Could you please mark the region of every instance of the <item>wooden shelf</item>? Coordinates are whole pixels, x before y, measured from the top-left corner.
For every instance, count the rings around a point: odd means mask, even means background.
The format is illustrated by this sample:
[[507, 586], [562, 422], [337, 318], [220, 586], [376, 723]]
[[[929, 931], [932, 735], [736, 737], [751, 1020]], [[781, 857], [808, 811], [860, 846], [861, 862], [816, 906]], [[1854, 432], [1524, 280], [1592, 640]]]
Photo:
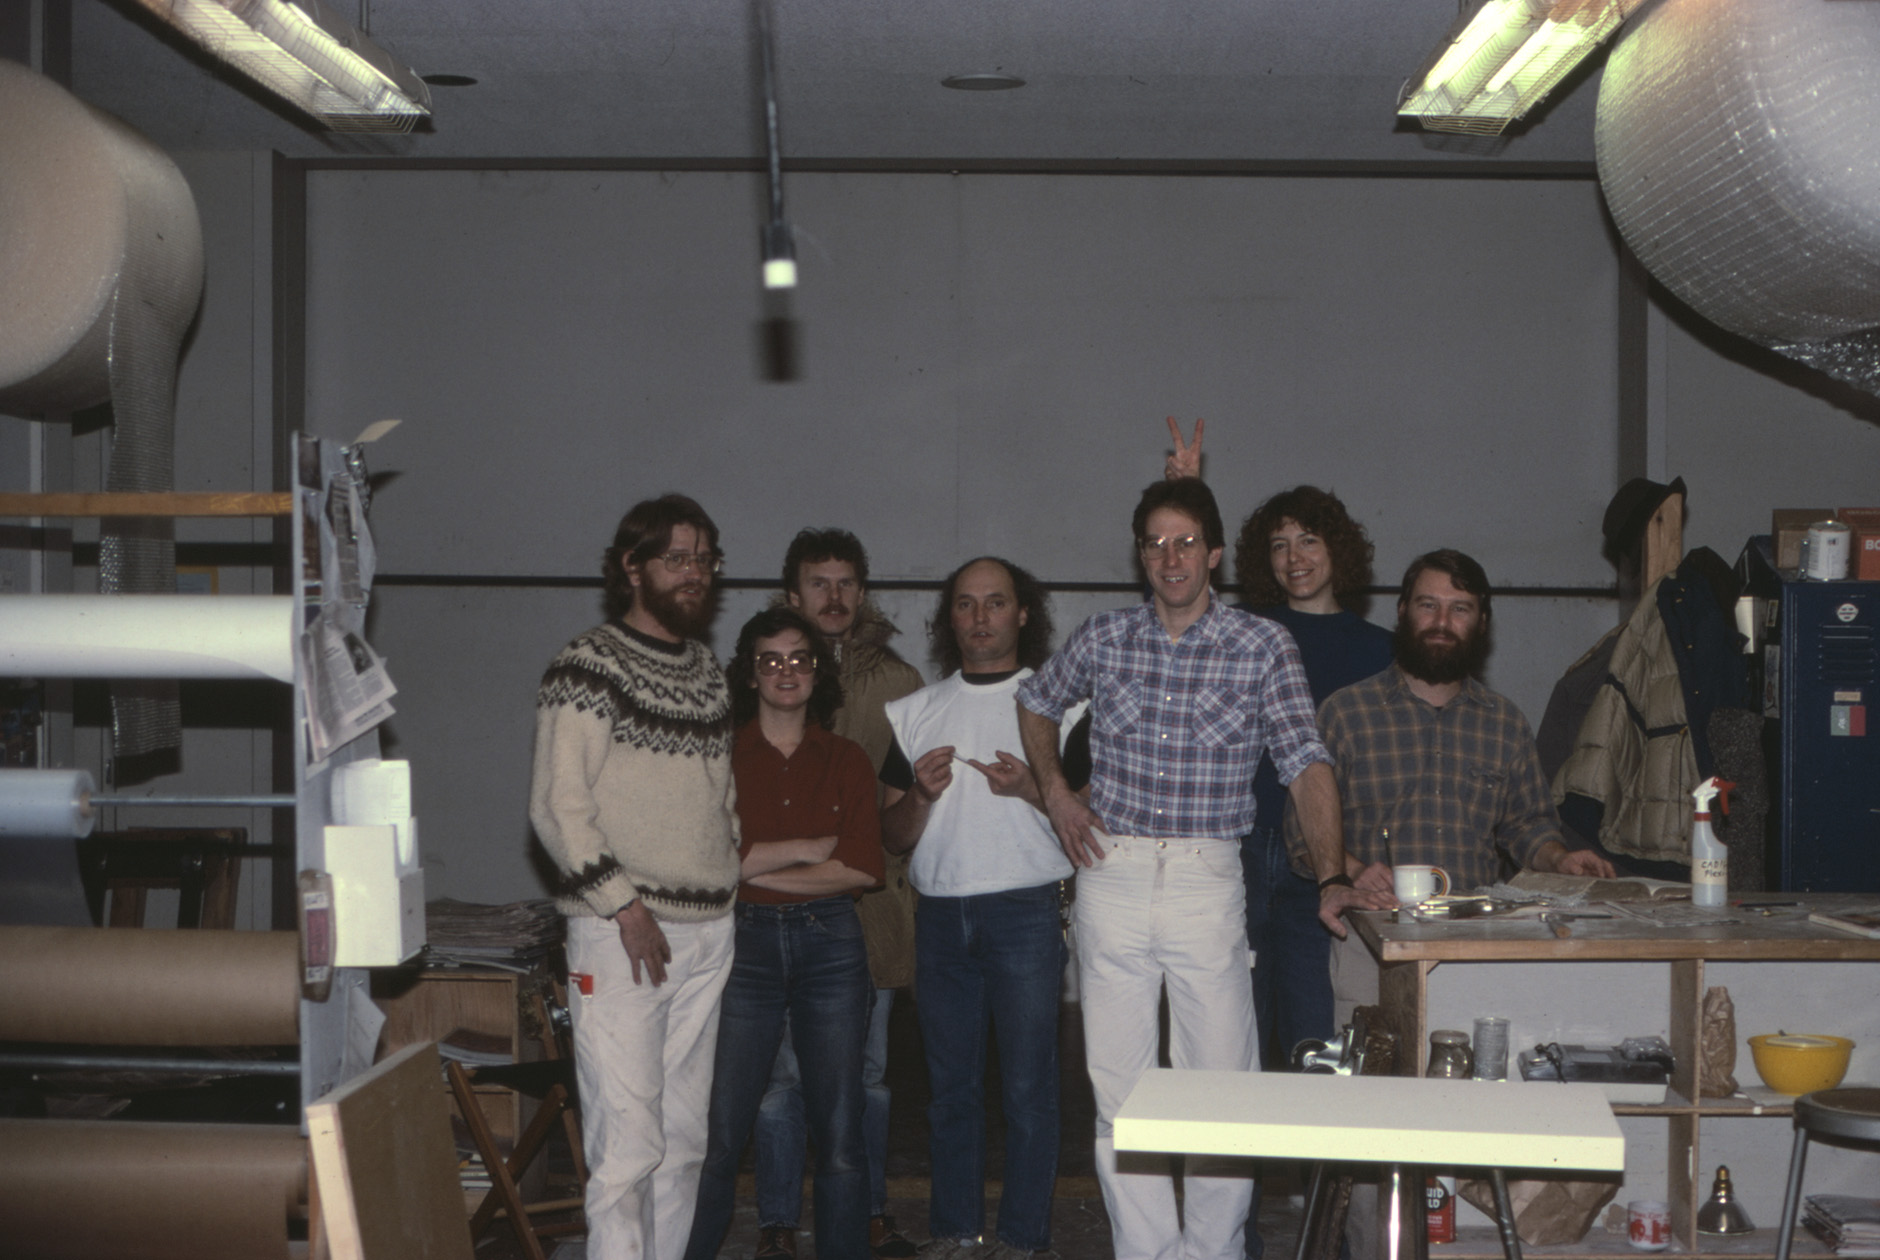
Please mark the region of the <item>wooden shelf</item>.
[[[1747, 1260], [1774, 1255], [1778, 1230], [1771, 1228], [1735, 1236], [1696, 1235], [1697, 1245], [1694, 1249], [1674, 1240], [1670, 1247], [1656, 1255], [1675, 1257], [1714, 1258], [1718, 1260]], [[1623, 1233], [1608, 1233], [1598, 1221], [1585, 1238], [1576, 1243], [1547, 1246], [1522, 1245], [1523, 1255], [1543, 1260], [1608, 1260], [1621, 1255], [1635, 1260], [1655, 1254], [1632, 1249]], [[1431, 1245], [1428, 1250], [1431, 1260], [1501, 1260], [1503, 1254], [1497, 1230], [1488, 1226], [1460, 1226], [1456, 1243]], [[1808, 1231], [1797, 1226], [1791, 1253], [1797, 1257], [1829, 1257], [1834, 1252]]]
[[35, 517], [234, 517], [239, 518], [292, 516], [292, 494], [283, 492], [201, 492], [101, 493], [0, 493], [0, 518]]
[[[460, 1030], [498, 1040], [514, 1061], [533, 1061], [543, 1056], [539, 1041], [523, 1033], [521, 1007], [542, 976], [500, 970], [384, 969], [371, 973], [372, 997], [387, 1017], [378, 1046], [381, 1059], [410, 1044], [443, 1040]], [[500, 1147], [506, 1151], [534, 1116], [538, 1101], [502, 1086], [476, 1085], [472, 1090]], [[524, 1197], [539, 1198], [546, 1163], [538, 1160], [530, 1170]], [[483, 1196], [466, 1196], [472, 1210]]]
[[1777, 1103], [1762, 1102], [1742, 1094], [1727, 1097], [1705, 1099], [1696, 1105], [1674, 1091], [1668, 1091], [1666, 1103], [1660, 1104], [1613, 1104], [1614, 1113], [1620, 1115], [1690, 1115], [1710, 1117], [1760, 1116], [1793, 1116], [1793, 1102]]
[[[1669, 1255], [1768, 1256], [1774, 1252], [1774, 1230], [1731, 1238], [1697, 1234], [1694, 1221], [1709, 1186], [1697, 1181], [1704, 1166], [1703, 1130], [1706, 1120], [1741, 1117], [1793, 1117], [1793, 1100], [1739, 1094], [1724, 1098], [1702, 1098], [1700, 1041], [1708, 962], [1880, 962], [1880, 940], [1858, 937], [1813, 923], [1802, 914], [1773, 918], [1744, 914], [1738, 922], [1698, 926], [1664, 926], [1629, 917], [1574, 922], [1571, 938], [1557, 938], [1537, 920], [1511, 917], [1445, 922], [1393, 922], [1381, 912], [1353, 915], [1358, 931], [1380, 961], [1380, 996], [1386, 1022], [1407, 1052], [1398, 1068], [1403, 1075], [1421, 1074], [1427, 1054], [1431, 972], [1449, 963], [1667, 963], [1670, 976], [1665, 1006], [1669, 1042], [1676, 1065], [1664, 1104], [1614, 1104], [1615, 1115], [1662, 1119], [1666, 1127], [1665, 1197], [1670, 1208], [1674, 1241]], [[1568, 1257], [1631, 1254], [1629, 1245], [1615, 1234], [1611, 1248], [1592, 1240], [1570, 1249], [1535, 1248], [1541, 1255]], [[1432, 1257], [1500, 1256], [1499, 1238], [1484, 1230], [1481, 1246], [1431, 1248]], [[1809, 908], [1832, 908], [1850, 899], [1840, 894], [1785, 894]], [[1797, 1254], [1826, 1255], [1829, 1250], [1817, 1244], [1805, 1253], [1798, 1243]]]

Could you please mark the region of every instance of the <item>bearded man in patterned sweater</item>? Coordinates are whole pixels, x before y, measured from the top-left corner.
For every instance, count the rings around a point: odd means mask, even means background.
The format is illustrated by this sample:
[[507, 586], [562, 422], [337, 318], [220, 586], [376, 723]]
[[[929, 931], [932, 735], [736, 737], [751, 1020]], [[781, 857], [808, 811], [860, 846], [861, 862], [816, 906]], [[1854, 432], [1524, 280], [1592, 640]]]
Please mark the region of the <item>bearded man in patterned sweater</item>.
[[561, 873], [557, 904], [566, 917], [571, 1009], [590, 1178], [586, 1190], [589, 1255], [599, 1260], [679, 1260], [688, 1241], [704, 1150], [720, 1001], [733, 958], [732, 906], [739, 880], [738, 831], [731, 766], [732, 718], [726, 679], [700, 637], [714, 614], [713, 581], [722, 564], [716, 527], [696, 501], [670, 494], [637, 504], [622, 519], [603, 564], [608, 622], [580, 636], [553, 660], [539, 688], [530, 813], [536, 832]]

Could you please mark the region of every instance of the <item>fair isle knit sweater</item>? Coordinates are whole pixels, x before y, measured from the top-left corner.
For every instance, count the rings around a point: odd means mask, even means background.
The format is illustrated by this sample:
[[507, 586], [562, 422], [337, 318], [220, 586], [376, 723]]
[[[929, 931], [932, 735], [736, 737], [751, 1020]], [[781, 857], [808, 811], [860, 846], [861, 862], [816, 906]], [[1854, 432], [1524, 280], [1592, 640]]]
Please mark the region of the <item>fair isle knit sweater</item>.
[[710, 651], [697, 640], [668, 645], [610, 622], [578, 637], [551, 662], [539, 690], [529, 817], [561, 874], [556, 903], [564, 914], [609, 917], [637, 898], [662, 922], [700, 922], [730, 913], [739, 881], [738, 828], [730, 757], [733, 731], [727, 683]]

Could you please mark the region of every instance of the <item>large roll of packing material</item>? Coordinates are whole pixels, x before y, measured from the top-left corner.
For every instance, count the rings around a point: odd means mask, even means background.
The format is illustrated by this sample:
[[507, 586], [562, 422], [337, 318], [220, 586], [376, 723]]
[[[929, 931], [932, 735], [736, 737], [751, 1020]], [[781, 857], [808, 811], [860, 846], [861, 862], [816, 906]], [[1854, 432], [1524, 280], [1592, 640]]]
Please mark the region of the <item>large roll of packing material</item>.
[[252, 1260], [288, 1256], [288, 1221], [302, 1213], [307, 1181], [307, 1147], [296, 1126], [171, 1124], [102, 1121], [0, 1119], [0, 1257], [42, 1260]]
[[[107, 400], [112, 403], [112, 443], [105, 490], [120, 492], [161, 492], [174, 487], [174, 415], [178, 364], [184, 337], [201, 298], [204, 277], [201, 226], [187, 181], [165, 152], [124, 124], [86, 105], [49, 80], [16, 63], [0, 61], [0, 331], [0, 412], [58, 414]], [[106, 519], [99, 546], [99, 589], [114, 593], [175, 591], [173, 523], [166, 519]], [[117, 680], [111, 689], [113, 748], [121, 762], [180, 746], [180, 703], [175, 681]]]
[[1605, 66], [1597, 106], [1596, 147], [1601, 188], [1623, 238], [1654, 278], [1700, 314], [1722, 327], [1870, 390], [1880, 386], [1880, 360], [1872, 341], [1880, 319], [1880, 71], [1880, 5], [1852, 3], [1798, 3], [1794, 0], [1659, 0], [1626, 25]]
[[39, 926], [0, 926], [0, 1041], [104, 1045], [265, 1046], [298, 1044], [299, 953], [296, 933]]
[[264, 678], [287, 682], [293, 681], [294, 598], [283, 596], [74, 595], [0, 595], [0, 676], [43, 676], [83, 678]]
[[159, 284], [139, 297], [172, 308], [165, 322], [187, 324], [199, 299], [204, 272], [201, 227], [188, 185], [167, 155], [125, 124], [87, 105], [50, 80], [15, 62], [0, 60], [0, 329], [0, 410], [18, 414], [79, 409], [109, 399], [112, 340], [125, 337], [129, 320], [112, 323], [122, 278], [149, 255], [165, 255]]

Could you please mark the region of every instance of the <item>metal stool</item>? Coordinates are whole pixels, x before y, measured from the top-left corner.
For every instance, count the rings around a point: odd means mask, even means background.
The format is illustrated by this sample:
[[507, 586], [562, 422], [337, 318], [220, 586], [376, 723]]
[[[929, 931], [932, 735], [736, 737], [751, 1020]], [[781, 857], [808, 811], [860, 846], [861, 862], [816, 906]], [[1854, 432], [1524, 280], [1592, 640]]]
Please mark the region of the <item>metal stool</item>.
[[1789, 1260], [1796, 1219], [1800, 1208], [1800, 1188], [1809, 1142], [1813, 1136], [1833, 1137], [1868, 1143], [1880, 1143], [1880, 1087], [1855, 1087], [1818, 1091], [1797, 1098], [1794, 1105], [1795, 1135], [1775, 1260]]

